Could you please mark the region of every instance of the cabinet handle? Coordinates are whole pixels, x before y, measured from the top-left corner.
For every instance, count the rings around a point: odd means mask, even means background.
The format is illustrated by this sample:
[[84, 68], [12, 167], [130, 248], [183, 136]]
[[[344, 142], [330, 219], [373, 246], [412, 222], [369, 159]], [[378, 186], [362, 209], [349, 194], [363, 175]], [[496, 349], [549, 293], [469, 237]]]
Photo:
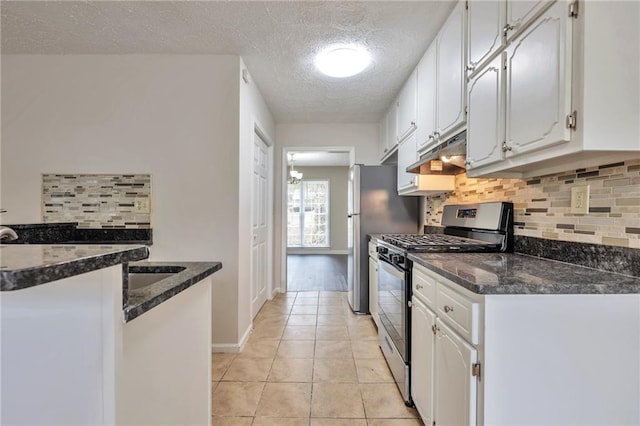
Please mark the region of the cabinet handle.
[[475, 66], [470, 64], [466, 65], [466, 70], [470, 72], [474, 71], [475, 70]]
[[440, 329], [435, 323], [431, 328], [434, 335], [439, 331], [440, 331]]
[[420, 290], [421, 288], [422, 290], [423, 286], [419, 284], [416, 284], [416, 289]]
[[507, 37], [509, 31], [513, 30], [515, 28], [512, 25], [508, 24], [507, 23], [503, 29], [503, 33], [504, 37]]
[[502, 151], [504, 152], [511, 151], [512, 149], [512, 147], [507, 145], [506, 141], [503, 141], [502, 147]]
[[444, 309], [445, 313], [448, 313], [453, 311], [454, 310], [453, 307], [446, 305], [445, 304]]
[[413, 127], [417, 126], [416, 125], [415, 121], [411, 121], [411, 126]]

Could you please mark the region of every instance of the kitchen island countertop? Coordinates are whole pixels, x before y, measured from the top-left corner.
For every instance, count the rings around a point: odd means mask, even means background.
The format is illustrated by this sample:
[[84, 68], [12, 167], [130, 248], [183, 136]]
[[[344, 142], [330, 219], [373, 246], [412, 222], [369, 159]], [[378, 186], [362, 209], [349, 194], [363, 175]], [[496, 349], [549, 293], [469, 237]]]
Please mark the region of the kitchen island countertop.
[[562, 262], [514, 253], [410, 253], [407, 258], [475, 293], [491, 295], [507, 294], [640, 294], [640, 277], [636, 277], [608, 272]]

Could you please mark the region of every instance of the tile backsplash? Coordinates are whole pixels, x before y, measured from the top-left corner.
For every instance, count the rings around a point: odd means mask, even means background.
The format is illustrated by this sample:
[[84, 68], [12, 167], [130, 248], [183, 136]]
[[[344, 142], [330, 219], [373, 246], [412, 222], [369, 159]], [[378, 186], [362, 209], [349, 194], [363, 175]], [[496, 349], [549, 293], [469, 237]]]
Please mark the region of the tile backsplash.
[[[494, 201], [510, 201], [514, 203], [515, 215], [515, 235], [557, 240], [636, 248], [640, 248], [640, 158], [624, 162], [571, 171], [534, 178], [522, 179], [504, 179], [500, 178], [482, 179], [469, 178], [464, 174], [456, 176], [456, 191], [449, 193], [425, 197], [425, 225], [440, 226], [442, 206], [446, 204]], [[571, 187], [577, 185], [590, 185], [590, 198], [589, 215], [579, 215], [570, 213]]]
[[[44, 223], [69, 222], [78, 222], [78, 228], [151, 228], [151, 216], [150, 212], [151, 198], [151, 175], [145, 174], [42, 174], [42, 214]], [[135, 212], [136, 199], [150, 207], [144, 212]]]

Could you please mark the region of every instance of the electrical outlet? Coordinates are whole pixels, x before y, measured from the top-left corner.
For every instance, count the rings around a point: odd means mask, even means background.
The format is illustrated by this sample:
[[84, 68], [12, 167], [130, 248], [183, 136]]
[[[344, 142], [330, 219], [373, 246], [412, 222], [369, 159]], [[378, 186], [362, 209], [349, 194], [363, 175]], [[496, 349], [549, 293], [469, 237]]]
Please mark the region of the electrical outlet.
[[150, 199], [146, 197], [139, 197], [135, 199], [134, 204], [134, 212], [137, 213], [149, 213], [150, 211]]
[[585, 185], [583, 186], [576, 186], [571, 188], [571, 214], [588, 214], [589, 210], [590, 185]]

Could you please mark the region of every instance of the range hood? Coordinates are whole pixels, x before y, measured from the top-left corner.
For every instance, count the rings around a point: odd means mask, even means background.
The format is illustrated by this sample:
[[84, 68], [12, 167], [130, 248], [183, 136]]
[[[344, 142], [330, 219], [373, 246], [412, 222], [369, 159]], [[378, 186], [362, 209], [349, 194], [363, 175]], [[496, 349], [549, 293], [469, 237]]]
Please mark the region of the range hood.
[[452, 175], [460, 174], [465, 172], [466, 150], [466, 130], [456, 135], [423, 154], [417, 162], [407, 167], [406, 171], [410, 173], [423, 174], [429, 174]]

